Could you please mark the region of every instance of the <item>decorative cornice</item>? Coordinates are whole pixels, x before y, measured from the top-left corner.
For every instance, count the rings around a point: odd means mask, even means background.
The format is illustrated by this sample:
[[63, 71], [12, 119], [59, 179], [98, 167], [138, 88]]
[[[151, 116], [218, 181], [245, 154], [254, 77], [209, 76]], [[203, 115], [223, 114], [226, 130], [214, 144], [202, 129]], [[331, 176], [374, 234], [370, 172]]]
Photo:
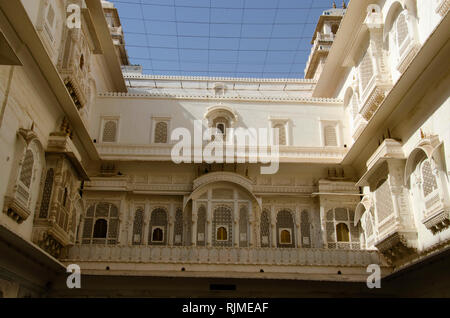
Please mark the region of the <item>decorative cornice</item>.
[[307, 79], [285, 78], [259, 78], [219, 77], [213, 77], [191, 76], [172, 76], [154, 75], [150, 75], [130, 73], [123, 73], [124, 79], [140, 79], [163, 80], [168, 80], [191, 81], [211, 81], [216, 82], [216, 81], [239, 82], [249, 82], [256, 83], [260, 82], [279, 83], [292, 83], [309, 84], [313, 84], [317, 83], [317, 80]]
[[124, 98], [140, 98], [159, 99], [163, 98], [170, 99], [182, 99], [193, 100], [204, 99], [214, 101], [226, 100], [231, 101], [259, 101], [282, 102], [287, 102], [323, 104], [334, 104], [341, 107], [344, 101], [341, 99], [329, 98], [323, 98], [301, 97], [297, 98], [266, 96], [232, 96], [230, 95], [226, 96], [204, 95], [189, 95], [181, 94], [159, 93], [151, 93], [147, 92], [139, 93], [131, 93], [109, 92], [98, 93], [99, 98], [121, 97]]

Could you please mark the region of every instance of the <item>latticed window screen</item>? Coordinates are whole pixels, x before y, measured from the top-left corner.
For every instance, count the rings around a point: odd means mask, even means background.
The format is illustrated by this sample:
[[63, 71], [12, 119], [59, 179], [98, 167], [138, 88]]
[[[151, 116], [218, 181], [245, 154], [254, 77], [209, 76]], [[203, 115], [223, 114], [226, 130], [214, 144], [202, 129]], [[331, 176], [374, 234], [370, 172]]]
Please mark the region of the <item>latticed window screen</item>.
[[142, 208], [138, 208], [135, 213], [135, 216], [133, 226], [133, 236], [132, 241], [133, 245], [140, 245], [142, 242], [143, 226], [144, 212]]
[[326, 214], [326, 232], [327, 244], [328, 248], [351, 249], [360, 249], [360, 228], [354, 226], [354, 211], [350, 209], [338, 207], [328, 210]]
[[[274, 129], [278, 129], [278, 141], [277, 139], [278, 145], [285, 145], [287, 144], [286, 137], [286, 129], [284, 124], [278, 123], [273, 126]], [[275, 135], [275, 132], [274, 133]]]
[[370, 52], [367, 50], [361, 62], [359, 67], [360, 75], [360, 79], [362, 91], [364, 91], [372, 78], [373, 74], [373, 65]]
[[396, 26], [396, 33], [397, 43], [399, 50], [400, 56], [403, 54], [404, 48], [402, 50], [402, 47], [404, 43], [408, 36], [408, 29], [406, 17], [405, 13], [401, 13], [398, 17], [397, 19]]
[[337, 146], [337, 142], [336, 129], [335, 125], [326, 125], [324, 128], [324, 140], [325, 146]]
[[381, 222], [394, 213], [394, 209], [392, 200], [391, 193], [387, 179], [385, 179], [379, 183], [379, 185], [375, 191], [376, 205], [377, 214], [378, 218], [378, 222], [382, 223]]
[[355, 118], [359, 111], [359, 107], [358, 100], [356, 93], [353, 93], [351, 97], [350, 103], [352, 108], [353, 115]]
[[[165, 209], [161, 208], [157, 208], [152, 211], [150, 221], [149, 242], [150, 245], [166, 245], [167, 243], [167, 234], [166, 236], [167, 230], [167, 212]], [[155, 230], [157, 230], [157, 228], [161, 228], [163, 232], [162, 242], [156, 242], [152, 240], [153, 232]]]
[[48, 212], [53, 186], [54, 174], [54, 170], [55, 169], [51, 168], [47, 171], [43, 192], [39, 215], [40, 218], [47, 218], [48, 216]]
[[192, 245], [192, 225], [191, 227], [192, 221], [192, 211], [190, 210], [189, 209], [186, 216], [185, 225], [185, 245], [188, 246]]
[[167, 122], [158, 122], [155, 127], [155, 143], [167, 143], [168, 127]]
[[103, 128], [103, 136], [102, 141], [105, 142], [114, 142], [116, 141], [117, 129], [117, 121], [109, 120], [110, 121], [106, 121]]
[[[117, 206], [111, 203], [103, 202], [90, 205], [84, 219], [84, 223], [82, 239], [82, 244], [115, 244], [117, 243], [119, 227], [119, 218]], [[96, 232], [102, 234], [102, 235], [98, 234], [94, 235], [95, 226], [100, 231], [106, 231], [106, 236], [102, 236], [104, 232]], [[103, 220], [105, 221], [98, 221]]]
[[176, 211], [175, 215], [174, 234], [174, 244], [175, 246], [179, 246], [182, 245], [183, 231], [183, 212], [181, 208], [177, 208]]
[[[219, 206], [214, 209], [213, 218], [213, 228], [214, 230], [212, 240], [213, 238], [213, 246], [219, 246], [228, 247], [232, 246], [232, 230], [233, 232], [232, 225], [232, 211], [230, 207], [224, 206]], [[228, 228], [226, 241], [221, 241], [217, 240], [217, 235], [216, 231], [221, 227]]]
[[240, 208], [239, 218], [240, 216], [239, 223], [239, 230], [240, 234], [239, 245], [241, 247], [248, 247], [248, 212], [247, 207], [244, 206]]
[[310, 226], [309, 214], [308, 211], [304, 210], [301, 214], [301, 235], [302, 239], [301, 246], [307, 248], [311, 247], [311, 243]]
[[[277, 231], [277, 246], [280, 247], [295, 247], [295, 243], [294, 226], [293, 216], [291, 212], [287, 210], [282, 210], [278, 212], [277, 217], [277, 221], [276, 225]], [[290, 229], [291, 237], [291, 244], [281, 244], [280, 239], [280, 229]]]
[[33, 171], [34, 159], [33, 154], [31, 150], [27, 150], [25, 154], [24, 160], [22, 166], [20, 176], [20, 181], [28, 188], [30, 187], [31, 183], [32, 175]]
[[206, 244], [206, 211], [205, 207], [202, 205], [198, 208], [197, 221], [197, 245], [201, 246], [205, 246]]
[[270, 247], [270, 220], [269, 218], [270, 212], [264, 209], [261, 215], [260, 225], [261, 229], [260, 228], [261, 242], [261, 247]]
[[437, 184], [436, 179], [432, 171], [431, 166], [431, 165], [428, 159], [422, 163], [421, 172], [423, 180], [423, 194], [425, 198], [435, 190], [437, 189]]

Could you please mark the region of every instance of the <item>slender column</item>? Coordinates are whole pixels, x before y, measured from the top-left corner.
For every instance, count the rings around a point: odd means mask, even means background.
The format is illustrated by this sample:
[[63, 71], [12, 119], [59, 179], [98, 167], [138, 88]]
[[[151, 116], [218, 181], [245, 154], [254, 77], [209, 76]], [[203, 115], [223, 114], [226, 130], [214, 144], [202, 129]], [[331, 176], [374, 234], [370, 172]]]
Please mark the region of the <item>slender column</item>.
[[234, 190], [234, 208], [233, 206], [234, 211], [233, 216], [234, 214], [234, 222], [233, 237], [234, 245], [235, 247], [239, 247], [240, 239], [240, 232], [239, 225], [240, 213], [237, 199], [238, 200], [237, 192], [238, 191]]
[[191, 240], [192, 246], [196, 246], [197, 244], [197, 222], [198, 216], [197, 205], [195, 200], [193, 200], [192, 203], [192, 227]]
[[208, 197], [207, 206], [207, 214], [206, 218], [207, 218], [205, 234], [206, 236], [206, 242], [208, 247], [212, 246], [212, 236], [215, 235], [215, 229], [212, 228], [213, 224], [212, 225], [213, 216], [211, 200], [212, 192], [211, 190], [208, 190], [207, 197]]
[[322, 199], [320, 202], [320, 219], [321, 225], [322, 243], [324, 248], [327, 248], [328, 244], [327, 246], [326, 221], [326, 214], [325, 216], [326, 211], [325, 211], [326, 209], [324, 205], [323, 204]]
[[255, 234], [256, 228], [255, 226], [257, 222], [256, 221], [255, 216], [252, 209], [252, 204], [250, 201], [249, 205], [248, 214], [248, 219], [249, 223], [248, 228], [248, 239], [247, 237], [249, 247], [255, 247], [254, 232]]
[[272, 234], [271, 242], [271, 246], [273, 247], [277, 247], [277, 240], [276, 221], [276, 214], [275, 207], [273, 206], [271, 206], [271, 212], [270, 219], [271, 225], [270, 223], [271, 229], [271, 236]]
[[134, 204], [131, 202], [128, 203], [129, 208], [128, 211], [129, 211], [128, 215], [127, 226], [127, 245], [131, 246], [132, 244], [133, 246], [133, 231], [134, 217], [136, 209]]
[[[117, 239], [117, 243], [122, 246], [127, 244], [127, 230], [128, 224], [129, 206], [127, 202], [123, 196], [122, 198], [119, 209], [119, 231]], [[120, 211], [125, 211], [121, 214]]]
[[301, 218], [301, 214], [300, 207], [296, 206], [295, 211], [294, 219], [295, 221], [296, 233], [295, 237], [296, 237], [295, 247], [300, 247], [302, 246], [302, 242], [301, 237], [302, 236], [300, 228]]
[[151, 213], [149, 203], [148, 205], [148, 201], [145, 205], [144, 210], [144, 220], [143, 224], [144, 228], [144, 235], [142, 244], [147, 245], [149, 242], [149, 234], [150, 228], [149, 230], [150, 225], [150, 221]]
[[169, 219], [168, 228], [168, 244], [169, 246], [173, 246], [174, 240], [174, 218], [175, 218], [174, 214], [175, 214], [174, 210], [174, 206], [173, 201], [170, 205], [169, 214], [168, 221]]

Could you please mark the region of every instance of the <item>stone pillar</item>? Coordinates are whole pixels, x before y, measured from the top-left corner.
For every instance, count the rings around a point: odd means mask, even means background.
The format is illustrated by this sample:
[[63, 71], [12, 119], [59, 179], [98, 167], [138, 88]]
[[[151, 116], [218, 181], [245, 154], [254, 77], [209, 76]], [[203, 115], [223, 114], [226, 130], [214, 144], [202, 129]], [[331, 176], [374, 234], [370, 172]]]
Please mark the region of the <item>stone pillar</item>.
[[261, 247], [261, 216], [262, 210], [259, 209], [257, 204], [254, 208], [254, 211], [252, 211], [254, 216], [255, 222], [254, 226], [255, 228], [255, 232], [254, 230], [255, 236], [253, 240], [254, 240], [256, 248], [257, 247]]
[[124, 200], [126, 199], [122, 196], [121, 201], [121, 202], [119, 206], [119, 231], [117, 239], [117, 243], [122, 246], [128, 244], [127, 239], [127, 231], [128, 223], [129, 207], [128, 202]]

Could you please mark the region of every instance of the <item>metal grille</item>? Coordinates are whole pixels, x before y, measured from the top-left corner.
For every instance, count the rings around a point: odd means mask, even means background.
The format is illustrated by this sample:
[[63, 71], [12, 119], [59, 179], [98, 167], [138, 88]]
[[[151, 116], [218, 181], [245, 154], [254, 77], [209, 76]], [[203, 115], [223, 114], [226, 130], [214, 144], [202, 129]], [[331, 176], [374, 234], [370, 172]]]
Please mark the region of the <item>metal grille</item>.
[[[219, 206], [215, 208], [213, 215], [213, 244], [215, 246], [232, 247], [232, 239], [233, 235], [232, 226], [232, 211], [230, 207], [224, 206]], [[216, 231], [219, 226], [225, 226], [227, 229], [227, 241], [217, 241]]]
[[167, 143], [167, 123], [165, 122], [159, 122], [156, 124], [155, 131], [155, 143]]
[[437, 184], [436, 179], [432, 172], [431, 165], [429, 161], [430, 160], [425, 160], [422, 165], [422, 169], [423, 187], [423, 193], [424, 197], [426, 197], [430, 194], [436, 189], [437, 189]]
[[261, 225], [260, 223], [261, 229], [261, 247], [269, 247], [270, 245], [270, 223], [269, 218], [270, 212], [266, 210], [264, 210], [261, 215]]
[[248, 214], [247, 207], [243, 206], [240, 210], [239, 229], [240, 234], [239, 242], [239, 246], [242, 247], [248, 247]]
[[22, 167], [20, 177], [20, 181], [28, 188], [30, 188], [33, 169], [34, 159], [33, 154], [31, 150], [27, 150], [25, 156]]
[[40, 209], [39, 216], [41, 218], [47, 218], [50, 201], [52, 192], [54, 175], [54, 171], [51, 167], [47, 172], [45, 182]]
[[291, 212], [287, 210], [282, 210], [278, 212], [277, 217], [277, 234], [281, 233], [280, 232], [280, 228], [286, 228], [291, 230], [291, 244], [281, 244], [279, 235], [277, 235], [277, 246], [280, 247], [295, 247], [295, 243], [294, 226], [293, 218]]
[[117, 121], [115, 121], [109, 120], [111, 121], [107, 121], [104, 125], [103, 132], [103, 142], [114, 142], [116, 141], [117, 125]]

